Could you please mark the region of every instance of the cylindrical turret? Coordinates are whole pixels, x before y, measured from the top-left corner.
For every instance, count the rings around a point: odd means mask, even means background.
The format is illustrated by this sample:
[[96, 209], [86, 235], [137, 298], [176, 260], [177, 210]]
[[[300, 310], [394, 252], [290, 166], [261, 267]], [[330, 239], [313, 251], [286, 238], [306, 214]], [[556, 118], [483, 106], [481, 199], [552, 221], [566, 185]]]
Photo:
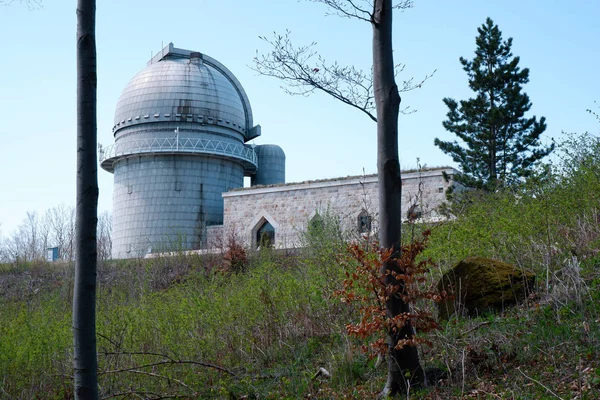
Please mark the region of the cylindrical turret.
[[285, 183], [285, 153], [279, 146], [270, 144], [259, 145], [254, 148], [258, 159], [258, 168], [256, 173], [251, 177], [251, 186], [262, 185], [266, 185], [281, 184]]
[[113, 130], [116, 144], [101, 150], [101, 167], [114, 174], [113, 211], [113, 258], [140, 257], [151, 251], [197, 249], [204, 243], [206, 226], [223, 224], [223, 206], [222, 193], [243, 186], [243, 177], [253, 175], [257, 168], [257, 158], [253, 148], [244, 143], [260, 134], [260, 126], [253, 126], [250, 104], [242, 87], [230, 71], [217, 61], [201, 53], [175, 48], [170, 44], [148, 62], [147, 66], [130, 81], [118, 101]]

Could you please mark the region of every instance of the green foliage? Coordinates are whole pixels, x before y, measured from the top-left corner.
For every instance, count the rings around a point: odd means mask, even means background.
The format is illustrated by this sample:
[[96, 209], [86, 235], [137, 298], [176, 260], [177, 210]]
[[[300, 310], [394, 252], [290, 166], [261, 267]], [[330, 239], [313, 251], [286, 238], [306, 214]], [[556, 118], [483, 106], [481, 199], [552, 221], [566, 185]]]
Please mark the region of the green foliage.
[[477, 256], [497, 259], [536, 271], [545, 283], [556, 273], [563, 268], [564, 260], [570, 256], [576, 256], [580, 261], [597, 253], [600, 236], [598, 224], [600, 213], [600, 141], [588, 135], [580, 135], [560, 144], [558, 148], [559, 163], [541, 166], [523, 185], [491, 193], [482, 191], [468, 191], [455, 196], [449, 211], [453, 219], [434, 227], [430, 245], [425, 253], [442, 265], [448, 267], [469, 256]]
[[[214, 398], [252, 394], [262, 398], [295, 398], [298, 391], [308, 390], [316, 367], [312, 363], [321, 359], [330, 370], [338, 363], [328, 348], [344, 345], [341, 322], [349, 317], [337, 302], [326, 297], [321, 265], [299, 264], [296, 257], [281, 255], [274, 249], [264, 249], [249, 257], [247, 269], [236, 274], [223, 274], [215, 268], [207, 273], [209, 258], [188, 256], [164, 257], [106, 265], [100, 272], [97, 317], [100, 386], [103, 396], [128, 392], [151, 398], [164, 394], [201, 398]], [[71, 310], [69, 291], [56, 290], [13, 300], [0, 308], [0, 388], [11, 396], [35, 398], [37, 392], [51, 398], [54, 392], [43, 388], [52, 388], [60, 399], [70, 391], [72, 333], [70, 321]], [[59, 284], [68, 288], [73, 283], [66, 281]], [[216, 365], [224, 370], [208, 367], [204, 364]]]
[[[290, 399], [299, 398], [357, 399], [374, 398], [385, 382], [385, 368], [375, 368], [375, 363], [356, 350], [364, 341], [346, 335], [345, 325], [360, 318], [357, 308], [342, 303], [333, 294], [347, 277], [337, 255], [345, 251], [347, 241], [336, 217], [323, 210], [303, 239], [306, 247], [290, 255], [273, 248], [247, 253], [247, 264], [236, 273], [222, 274], [223, 256], [178, 256], [110, 262], [100, 267], [97, 317], [101, 396], [129, 397], [240, 398]], [[440, 268], [424, 276], [426, 286], [438, 281], [441, 274], [466, 256], [487, 256], [534, 270], [541, 285], [528, 304], [485, 319], [454, 317], [442, 325], [442, 330], [426, 336], [434, 346], [421, 348], [423, 368], [443, 370], [433, 381], [438, 385], [414, 394], [415, 398], [475, 398], [489, 392], [501, 398], [553, 398], [538, 382], [565, 398], [591, 398], [600, 391], [600, 272], [600, 198], [600, 145], [595, 137], [581, 136], [559, 145], [560, 162], [541, 168], [522, 185], [493, 193], [466, 191], [449, 208], [455, 219], [432, 227], [432, 235], [422, 257], [433, 259]], [[71, 319], [72, 269], [67, 264], [35, 265], [0, 269], [0, 398], [72, 398], [72, 344]], [[416, 302], [420, 310], [434, 312], [431, 302]], [[331, 374], [331, 379], [314, 376], [321, 366]]]
[[455, 162], [459, 163], [463, 172], [454, 178], [467, 186], [494, 190], [499, 186], [509, 185], [531, 175], [536, 163], [551, 152], [555, 146], [543, 147], [538, 138], [547, 129], [544, 116], [537, 121], [536, 117], [526, 118], [525, 114], [531, 109], [531, 103], [527, 94], [522, 92], [522, 85], [529, 82], [529, 70], [518, 66], [520, 59], [511, 53], [512, 37], [503, 42], [499, 27], [489, 18], [478, 30], [479, 35], [476, 39], [475, 58], [471, 61], [459, 58], [464, 70], [468, 75], [469, 87], [476, 93], [476, 97], [458, 102], [450, 97], [443, 100], [448, 108], [447, 120], [442, 123], [446, 129], [457, 136], [464, 145], [457, 142], [445, 142], [436, 138], [434, 143], [445, 153], [451, 156]]

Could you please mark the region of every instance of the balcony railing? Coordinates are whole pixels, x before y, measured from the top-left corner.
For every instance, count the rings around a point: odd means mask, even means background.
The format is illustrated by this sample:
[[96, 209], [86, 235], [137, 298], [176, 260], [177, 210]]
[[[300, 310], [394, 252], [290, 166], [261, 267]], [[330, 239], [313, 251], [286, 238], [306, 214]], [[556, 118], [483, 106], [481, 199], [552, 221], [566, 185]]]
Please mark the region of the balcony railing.
[[208, 154], [236, 158], [240, 160], [244, 163], [246, 169], [256, 169], [257, 165], [257, 156], [253, 148], [249, 146], [222, 141], [206, 139], [173, 137], [174, 138], [159, 138], [133, 139], [121, 142], [108, 146], [99, 148], [99, 154], [100, 162], [103, 168], [112, 172], [114, 168], [113, 163], [120, 157], [137, 154], [150, 153], [181, 153]]

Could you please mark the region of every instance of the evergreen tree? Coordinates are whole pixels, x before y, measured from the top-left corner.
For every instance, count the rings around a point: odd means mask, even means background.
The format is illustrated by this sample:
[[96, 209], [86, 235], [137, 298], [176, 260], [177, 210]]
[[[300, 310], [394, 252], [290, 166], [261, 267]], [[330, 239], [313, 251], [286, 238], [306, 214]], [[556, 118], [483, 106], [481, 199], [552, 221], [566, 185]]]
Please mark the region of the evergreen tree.
[[479, 27], [474, 60], [470, 61], [461, 57], [460, 61], [468, 75], [469, 87], [476, 93], [476, 97], [458, 102], [450, 98], [442, 99], [449, 109], [443, 125], [448, 131], [454, 133], [463, 143], [442, 141], [436, 137], [434, 144], [460, 164], [462, 172], [456, 179], [467, 186], [493, 190], [501, 186], [510, 185], [531, 174], [535, 162], [546, 156], [554, 149], [554, 145], [546, 147], [541, 145], [539, 138], [546, 128], [545, 117], [537, 121], [536, 117], [526, 118], [525, 114], [531, 109], [531, 103], [527, 94], [522, 91], [522, 85], [529, 82], [529, 68], [519, 69], [519, 57], [514, 57], [511, 52], [512, 38], [503, 41], [501, 32], [491, 19], [487, 18], [486, 23]]

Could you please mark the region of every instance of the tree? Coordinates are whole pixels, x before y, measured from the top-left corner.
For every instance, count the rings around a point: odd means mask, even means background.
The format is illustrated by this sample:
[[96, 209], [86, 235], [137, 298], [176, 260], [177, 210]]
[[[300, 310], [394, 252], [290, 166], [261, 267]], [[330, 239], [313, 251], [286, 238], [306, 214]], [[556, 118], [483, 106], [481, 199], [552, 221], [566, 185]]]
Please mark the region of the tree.
[[45, 218], [50, 234], [50, 240], [53, 246], [59, 247], [59, 257], [63, 260], [71, 262], [73, 261], [74, 253], [75, 210], [72, 206], [68, 206], [64, 204], [61, 204], [46, 211]]
[[443, 98], [444, 103], [448, 106], [447, 120], [443, 122], [444, 128], [457, 136], [463, 142], [464, 146], [455, 141], [442, 141], [436, 137], [434, 142], [443, 152], [451, 156], [455, 162], [459, 163], [462, 173], [454, 178], [467, 186], [494, 190], [500, 186], [510, 185], [531, 174], [535, 163], [547, 155], [554, 149], [554, 145], [546, 147], [541, 145], [539, 138], [546, 128], [545, 118], [525, 117], [532, 105], [527, 94], [522, 91], [522, 85], [529, 83], [529, 68], [519, 69], [519, 58], [511, 54], [512, 38], [503, 41], [501, 32], [491, 19], [487, 18], [485, 24], [478, 28], [479, 35], [476, 39], [475, 58], [471, 61], [459, 58], [464, 70], [467, 74], [469, 87], [476, 93], [476, 97], [458, 102], [450, 98]]
[[48, 242], [48, 231], [36, 212], [27, 212], [26, 217], [13, 233], [10, 239], [7, 243], [7, 257], [12, 261], [38, 261], [44, 259], [45, 252]]
[[[400, 254], [401, 224], [401, 177], [398, 152], [398, 121], [401, 100], [400, 93], [420, 86], [422, 82], [405, 81], [400, 91], [395, 80], [397, 69], [393, 60], [392, 33], [392, 9], [406, 9], [412, 7], [412, 1], [406, 0], [393, 4], [391, 0], [381, 0], [358, 2], [354, 0], [312, 0], [326, 5], [337, 14], [343, 17], [353, 18], [370, 23], [372, 27], [372, 55], [373, 59], [372, 74], [367, 74], [353, 67], [344, 67], [335, 63], [330, 65], [312, 49], [314, 45], [295, 47], [290, 43], [289, 32], [284, 35], [276, 35], [273, 40], [264, 39], [274, 47], [269, 54], [255, 57], [254, 69], [264, 75], [276, 77], [288, 83], [288, 93], [306, 95], [319, 90], [361, 111], [377, 123], [377, 165], [379, 185], [379, 230], [380, 246], [391, 250], [392, 256], [382, 264], [381, 271], [387, 285], [397, 285], [400, 289], [386, 301], [386, 311], [390, 320], [400, 315], [410, 313], [409, 304], [403, 301], [403, 282], [395, 278], [400, 271], [397, 261]], [[388, 333], [388, 379], [382, 394], [393, 395], [408, 388], [424, 384], [425, 376], [420, 364], [417, 349], [413, 346], [397, 346], [405, 340], [414, 337], [414, 329], [409, 320], [400, 327], [390, 327]]]
[[74, 382], [76, 399], [98, 399], [97, 370], [96, 331], [95, 319], [96, 315], [96, 291], [97, 245], [96, 241], [98, 192], [97, 173], [97, 137], [96, 104], [97, 88], [95, 26], [95, 0], [78, 0], [77, 9], [77, 176], [77, 185], [75, 251], [75, 272], [73, 308], [74, 354]]
[[97, 234], [98, 258], [103, 264], [111, 257], [112, 249], [112, 239], [111, 235], [112, 227], [112, 217], [109, 212], [105, 211], [100, 215], [98, 219]]

